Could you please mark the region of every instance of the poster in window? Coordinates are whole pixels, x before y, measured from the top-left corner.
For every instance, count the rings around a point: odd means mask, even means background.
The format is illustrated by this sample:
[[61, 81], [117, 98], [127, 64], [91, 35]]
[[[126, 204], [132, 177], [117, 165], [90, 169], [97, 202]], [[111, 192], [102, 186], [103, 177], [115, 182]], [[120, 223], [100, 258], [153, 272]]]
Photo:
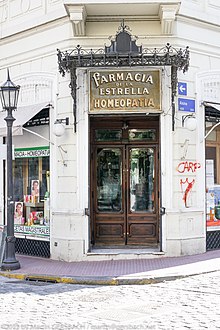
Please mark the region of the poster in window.
[[31, 183], [31, 195], [35, 197], [34, 198], [35, 203], [38, 203], [39, 202], [40, 188], [39, 190], [40, 183], [39, 185], [39, 180], [32, 180]]
[[14, 220], [14, 224], [24, 224], [23, 211], [23, 202], [15, 202]]

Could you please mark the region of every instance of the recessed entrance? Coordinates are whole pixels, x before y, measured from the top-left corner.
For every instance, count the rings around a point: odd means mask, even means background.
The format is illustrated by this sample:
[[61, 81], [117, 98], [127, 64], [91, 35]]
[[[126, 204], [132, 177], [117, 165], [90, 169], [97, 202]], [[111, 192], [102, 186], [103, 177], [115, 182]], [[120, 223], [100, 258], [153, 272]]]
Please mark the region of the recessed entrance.
[[90, 186], [91, 206], [91, 235], [93, 246], [157, 246], [158, 242], [159, 222], [159, 168], [158, 164], [159, 152], [159, 117], [133, 117], [93, 117], [90, 119], [91, 137], [91, 182]]

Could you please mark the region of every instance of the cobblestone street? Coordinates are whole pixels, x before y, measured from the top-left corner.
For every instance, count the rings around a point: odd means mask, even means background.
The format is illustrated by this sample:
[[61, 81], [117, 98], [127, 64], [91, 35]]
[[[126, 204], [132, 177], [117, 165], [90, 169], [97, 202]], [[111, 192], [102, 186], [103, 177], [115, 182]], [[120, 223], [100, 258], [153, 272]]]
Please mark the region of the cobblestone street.
[[168, 330], [173, 329], [220, 329], [220, 311], [219, 307], [220, 297], [220, 271], [207, 274], [199, 275], [171, 281], [148, 285], [106, 286], [94, 286], [46, 283], [42, 282], [28, 282], [0, 277], [0, 288], [1, 314], [0, 329], [61, 329], [107, 329], [164, 329]]

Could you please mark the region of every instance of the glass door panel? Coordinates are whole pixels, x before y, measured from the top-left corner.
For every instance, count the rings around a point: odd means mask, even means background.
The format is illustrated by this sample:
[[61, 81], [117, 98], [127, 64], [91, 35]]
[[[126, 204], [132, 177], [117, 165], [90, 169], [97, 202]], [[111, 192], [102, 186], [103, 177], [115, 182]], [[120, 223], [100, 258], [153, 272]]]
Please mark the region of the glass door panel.
[[97, 151], [97, 208], [98, 212], [120, 212], [122, 209], [122, 150], [119, 148], [98, 148]]
[[150, 148], [131, 148], [129, 157], [130, 179], [130, 185], [129, 189], [130, 193], [130, 212], [154, 212], [154, 174], [155, 176], [154, 169], [154, 153], [155, 155], [154, 149], [149, 147]]

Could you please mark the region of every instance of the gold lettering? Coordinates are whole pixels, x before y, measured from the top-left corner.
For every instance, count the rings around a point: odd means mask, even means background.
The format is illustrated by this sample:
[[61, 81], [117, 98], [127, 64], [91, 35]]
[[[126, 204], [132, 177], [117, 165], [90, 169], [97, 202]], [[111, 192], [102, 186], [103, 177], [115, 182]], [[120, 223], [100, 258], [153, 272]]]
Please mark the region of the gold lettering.
[[145, 87], [143, 90], [142, 94], [145, 95], [145, 94], [149, 94], [149, 92], [147, 88]]
[[151, 84], [153, 84], [153, 79], [152, 75], [149, 75], [146, 80], [146, 84], [148, 82]]
[[100, 88], [99, 91], [100, 91], [100, 95], [105, 95], [105, 89], [104, 88]]
[[138, 101], [138, 99], [133, 99], [132, 102], [131, 106], [134, 107], [138, 107], [139, 106]]
[[141, 74], [140, 73], [136, 73], [134, 77], [134, 80], [138, 82], [142, 81], [141, 80]]
[[123, 95], [123, 89], [122, 88], [118, 88], [117, 91], [118, 96], [119, 95]]
[[152, 98], [150, 98], [148, 102], [148, 107], [155, 107], [154, 102]]
[[120, 99], [120, 107], [125, 107], [126, 103], [125, 105], [125, 99]]
[[119, 107], [119, 99], [115, 99], [115, 107]]
[[140, 105], [140, 107], [143, 107], [144, 105], [144, 100], [146, 99], [141, 98], [139, 99]]
[[113, 73], [111, 74], [109, 74], [109, 81], [112, 82], [112, 81], [115, 82], [115, 74]]
[[111, 89], [110, 88], [106, 88], [106, 92], [105, 93], [106, 95], [110, 95], [111, 93]]
[[100, 100], [98, 99], [94, 99], [94, 108], [99, 108], [100, 106]]
[[126, 80], [125, 78], [126, 81], [129, 80], [133, 81], [132, 73], [127, 73]]
[[100, 74], [97, 72], [93, 74], [93, 78], [96, 86], [98, 89], [99, 86]]
[[103, 75], [101, 77], [101, 84], [105, 83], [104, 82], [108, 83], [108, 79]]
[[109, 107], [113, 108], [114, 106], [114, 99], [108, 99], [108, 109]]
[[126, 106], [129, 107], [131, 106], [131, 103], [132, 99], [127, 99]]
[[107, 106], [107, 100], [103, 99], [101, 99], [101, 107], [104, 108]]
[[123, 82], [124, 78], [124, 74], [122, 71], [121, 73], [117, 73], [116, 75], [117, 79], [116, 77], [117, 80], [122, 80]]
[[112, 95], [116, 95], [116, 88], [114, 86], [112, 89], [111, 87], [112, 93]]

